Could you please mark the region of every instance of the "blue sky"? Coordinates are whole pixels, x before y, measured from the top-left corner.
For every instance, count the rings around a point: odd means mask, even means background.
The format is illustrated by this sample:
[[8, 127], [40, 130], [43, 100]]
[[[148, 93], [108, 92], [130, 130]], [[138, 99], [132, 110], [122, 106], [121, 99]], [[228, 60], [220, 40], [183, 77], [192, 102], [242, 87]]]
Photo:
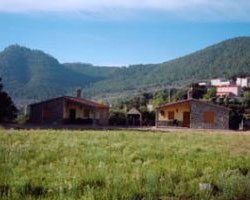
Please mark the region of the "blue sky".
[[0, 51], [12, 44], [18, 44], [35, 49], [40, 49], [54, 56], [61, 62], [81, 62], [92, 63], [98, 65], [123, 65], [145, 63], [154, 63], [163, 62], [181, 56], [185, 55], [213, 44], [231, 38], [241, 36], [250, 36], [250, 3], [245, 0], [221, 0], [220, 2], [213, 0], [140, 0], [97, 0], [88, 1], [86, 0], [56, 0], [52, 3], [47, 0], [35, 3], [30, 0], [1, 0], [0, 9]]

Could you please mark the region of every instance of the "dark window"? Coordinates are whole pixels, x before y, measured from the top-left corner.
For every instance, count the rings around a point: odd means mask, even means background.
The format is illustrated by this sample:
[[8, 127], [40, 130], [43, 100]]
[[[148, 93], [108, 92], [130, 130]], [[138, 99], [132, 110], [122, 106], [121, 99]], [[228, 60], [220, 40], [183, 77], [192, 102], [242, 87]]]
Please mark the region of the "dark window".
[[214, 123], [215, 117], [215, 113], [213, 112], [204, 112], [203, 117], [203, 122], [206, 123], [210, 123], [210, 124]]
[[168, 114], [168, 119], [170, 120], [174, 120], [174, 112], [173, 111], [169, 111]]
[[163, 116], [164, 118], [165, 114], [165, 113], [162, 109], [160, 112], [161, 116]]
[[70, 120], [72, 120], [72, 121], [76, 119], [76, 110], [74, 109], [70, 109]]

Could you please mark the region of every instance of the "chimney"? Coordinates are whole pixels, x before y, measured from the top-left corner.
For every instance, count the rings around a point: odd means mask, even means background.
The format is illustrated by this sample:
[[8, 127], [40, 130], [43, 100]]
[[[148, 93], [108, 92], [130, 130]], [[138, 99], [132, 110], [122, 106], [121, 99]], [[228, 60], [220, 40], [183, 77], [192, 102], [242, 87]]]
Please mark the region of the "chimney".
[[192, 99], [193, 97], [193, 88], [191, 87], [187, 92], [187, 99]]
[[76, 91], [76, 96], [77, 98], [81, 98], [82, 94], [82, 92], [81, 88], [77, 88]]

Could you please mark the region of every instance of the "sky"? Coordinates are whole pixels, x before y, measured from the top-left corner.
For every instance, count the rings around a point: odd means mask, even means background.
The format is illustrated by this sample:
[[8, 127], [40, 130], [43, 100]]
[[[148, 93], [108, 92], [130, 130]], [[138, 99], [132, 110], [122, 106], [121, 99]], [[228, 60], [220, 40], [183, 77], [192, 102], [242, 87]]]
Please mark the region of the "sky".
[[0, 51], [12, 44], [17, 44], [34, 49], [40, 49], [50, 54], [56, 58], [61, 62], [76, 62], [91, 63], [96, 65], [121, 66], [132, 64], [139, 64], [158, 63], [166, 61], [182, 56], [186, 55], [195, 51], [230, 38], [242, 36], [250, 36], [250, 0], [146, 0], [44, 0], [40, 1], [30, 0], [0, 0]]

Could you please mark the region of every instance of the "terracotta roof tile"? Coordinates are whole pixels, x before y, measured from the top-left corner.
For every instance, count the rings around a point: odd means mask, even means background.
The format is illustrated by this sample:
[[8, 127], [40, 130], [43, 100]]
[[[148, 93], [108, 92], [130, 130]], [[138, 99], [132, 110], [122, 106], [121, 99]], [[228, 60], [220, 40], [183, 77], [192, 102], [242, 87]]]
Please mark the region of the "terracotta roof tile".
[[110, 107], [103, 104], [93, 101], [82, 98], [73, 97], [67, 96], [64, 96], [60, 97], [54, 98], [39, 102], [31, 104], [29, 105], [32, 106], [39, 104], [45, 103], [56, 100], [61, 99], [66, 99], [70, 101], [75, 102], [86, 105], [93, 107], [100, 108], [108, 108]]
[[156, 108], [156, 109], [160, 109], [161, 108], [170, 106], [175, 105], [176, 105], [188, 102], [197, 102], [199, 103], [208, 105], [216, 107], [227, 110], [231, 110], [231, 109], [226, 107], [214, 104], [213, 103], [200, 100], [194, 99], [185, 99], [187, 100], [183, 100], [171, 103], [164, 104]]
[[66, 96], [64, 98], [69, 100], [72, 101], [86, 105], [93, 107], [102, 108], [108, 108], [110, 107], [103, 104], [93, 101], [82, 98], [81, 98]]
[[132, 110], [131, 108], [127, 114], [134, 115], [141, 115], [141, 114], [136, 108], [132, 108]]

